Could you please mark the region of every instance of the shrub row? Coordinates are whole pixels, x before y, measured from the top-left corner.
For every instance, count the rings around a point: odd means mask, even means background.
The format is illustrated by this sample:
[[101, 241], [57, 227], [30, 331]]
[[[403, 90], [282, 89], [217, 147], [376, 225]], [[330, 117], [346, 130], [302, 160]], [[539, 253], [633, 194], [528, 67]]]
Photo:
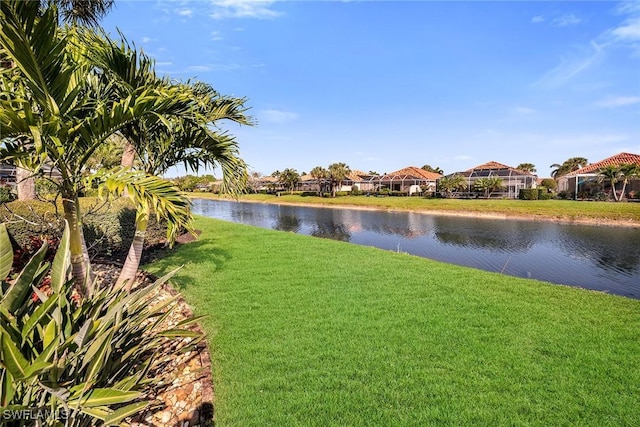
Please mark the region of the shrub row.
[[[125, 199], [120, 199], [107, 204], [100, 202], [96, 199], [82, 199], [81, 208], [85, 213], [83, 219], [83, 231], [91, 257], [108, 257], [123, 260], [134, 237], [136, 212], [131, 203]], [[0, 221], [5, 223], [15, 249], [28, 247], [32, 243], [34, 238], [52, 240], [56, 240], [61, 237], [63, 228], [63, 217], [61, 205], [38, 201], [15, 201], [3, 205], [0, 209]], [[157, 224], [156, 217], [151, 216], [147, 231], [145, 247], [155, 246], [166, 241], [166, 224]]]
[[540, 187], [542, 188], [526, 189], [520, 189], [518, 198], [521, 200], [548, 200], [552, 198], [552, 194], [548, 192], [547, 187]]

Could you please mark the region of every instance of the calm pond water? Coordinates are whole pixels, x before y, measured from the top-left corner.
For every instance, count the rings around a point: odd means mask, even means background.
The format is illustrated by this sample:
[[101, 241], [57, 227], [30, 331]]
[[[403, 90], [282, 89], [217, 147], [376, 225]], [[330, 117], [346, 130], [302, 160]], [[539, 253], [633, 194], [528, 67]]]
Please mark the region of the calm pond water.
[[520, 277], [539, 279], [555, 283], [592, 289], [640, 299], [640, 229], [634, 228], [559, 224], [551, 222], [482, 219], [432, 215], [408, 212], [395, 212], [289, 206], [197, 199], [192, 207], [196, 214], [249, 225], [321, 237], [408, 253], [432, 259]]

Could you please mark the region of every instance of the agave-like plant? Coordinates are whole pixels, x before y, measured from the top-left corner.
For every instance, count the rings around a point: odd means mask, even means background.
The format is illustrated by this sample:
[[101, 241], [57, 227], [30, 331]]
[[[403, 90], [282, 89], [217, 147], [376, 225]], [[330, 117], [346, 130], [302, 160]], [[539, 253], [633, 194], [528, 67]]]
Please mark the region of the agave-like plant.
[[[15, 278], [9, 280], [13, 255], [5, 224], [0, 224], [0, 274], [1, 280], [0, 309], [0, 405], [4, 410], [4, 417], [37, 408], [47, 415], [40, 423], [48, 426], [121, 425], [126, 418], [143, 410], [150, 403], [142, 399], [144, 389], [162, 380], [149, 374], [163, 362], [161, 350], [174, 337], [193, 337], [189, 348], [202, 338], [201, 334], [182, 328], [197, 319], [187, 319], [171, 329], [166, 329], [163, 322], [169, 314], [173, 299], [154, 305], [150, 304], [148, 296], [176, 272], [172, 272], [150, 286], [130, 292], [108, 286], [97, 290], [90, 296], [82, 297], [73, 291], [69, 251], [70, 232], [67, 224], [52, 265], [43, 261], [47, 248], [46, 242]], [[50, 283], [51, 292], [45, 293], [39, 289], [45, 280]], [[24, 425], [24, 420], [15, 419], [8, 425]]]

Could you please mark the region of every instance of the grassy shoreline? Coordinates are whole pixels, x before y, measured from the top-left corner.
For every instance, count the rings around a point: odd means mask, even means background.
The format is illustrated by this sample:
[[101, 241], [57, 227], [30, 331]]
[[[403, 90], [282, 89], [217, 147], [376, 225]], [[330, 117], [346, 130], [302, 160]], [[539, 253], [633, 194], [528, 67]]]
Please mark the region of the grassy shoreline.
[[216, 421], [219, 426], [319, 425], [633, 425], [640, 417], [640, 363], [636, 355], [640, 352], [640, 301], [461, 267], [388, 251], [197, 217], [195, 226], [203, 231], [198, 241], [178, 247], [176, 251], [146, 268], [157, 274], [185, 264], [174, 280], [196, 313], [209, 315], [202, 321], [212, 350]]
[[[527, 201], [519, 200], [491, 200], [475, 199], [471, 200], [451, 199], [428, 199], [417, 197], [383, 197], [345, 196], [334, 198], [326, 198], [285, 194], [281, 196], [258, 194], [240, 196], [239, 201], [279, 204], [303, 205], [312, 205], [326, 207], [345, 207], [357, 209], [397, 210], [418, 212], [428, 214], [452, 215], [494, 218], [577, 223], [634, 227], [640, 227], [640, 203], [590, 202], [562, 200]], [[211, 193], [192, 193], [191, 198], [202, 198], [228, 200]]]

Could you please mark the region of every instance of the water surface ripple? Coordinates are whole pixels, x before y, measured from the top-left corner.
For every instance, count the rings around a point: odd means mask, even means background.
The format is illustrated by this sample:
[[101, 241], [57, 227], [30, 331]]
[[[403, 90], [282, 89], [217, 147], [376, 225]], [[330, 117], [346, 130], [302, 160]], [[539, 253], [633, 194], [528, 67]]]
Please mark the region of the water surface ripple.
[[635, 228], [561, 224], [550, 222], [507, 220], [431, 215], [420, 213], [308, 207], [195, 199], [193, 209], [196, 214], [254, 226], [298, 233], [408, 253], [432, 259], [520, 277], [537, 279], [567, 285], [602, 291], [634, 298], [640, 298], [640, 229]]

